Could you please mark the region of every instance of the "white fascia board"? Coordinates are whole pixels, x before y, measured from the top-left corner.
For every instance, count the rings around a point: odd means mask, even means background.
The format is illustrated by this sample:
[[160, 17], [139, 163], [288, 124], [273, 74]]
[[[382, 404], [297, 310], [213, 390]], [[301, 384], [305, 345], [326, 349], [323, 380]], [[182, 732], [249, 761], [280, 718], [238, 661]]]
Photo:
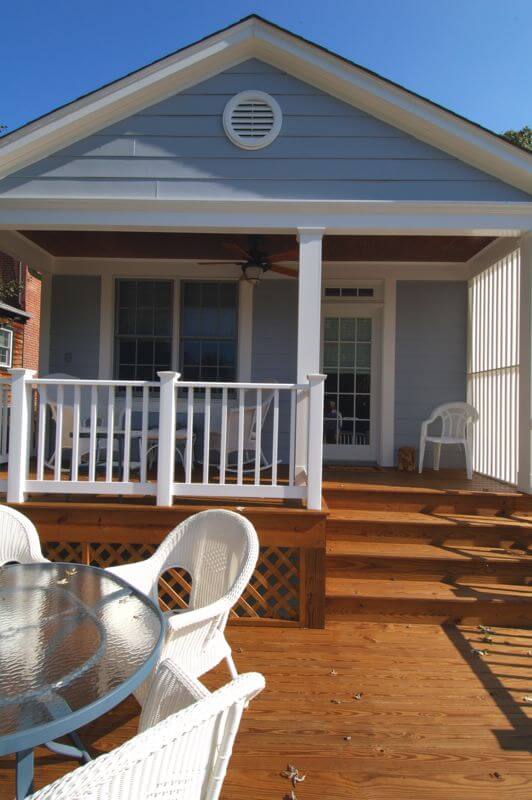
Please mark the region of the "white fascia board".
[[169, 230], [244, 233], [254, 230], [270, 233], [292, 232], [302, 227], [325, 227], [328, 234], [379, 234], [386, 235], [415, 234], [517, 236], [532, 229], [532, 202], [466, 202], [273, 200], [239, 201], [188, 200], [184, 201], [160, 200], [85, 200], [73, 198], [57, 200], [38, 198], [16, 199], [0, 198], [0, 229], [32, 229], [134, 230], [159, 231]]
[[504, 181], [532, 194], [532, 156], [468, 121], [406, 90], [353, 65], [336, 56], [282, 31], [257, 24], [254, 31], [258, 46], [255, 51], [257, 57], [277, 66], [372, 115], [499, 178]]
[[499, 238], [492, 242], [479, 252], [469, 259], [466, 263], [468, 270], [468, 277], [471, 278], [480, 273], [501, 259], [507, 256], [519, 247], [519, 237], [504, 237]]
[[251, 48], [253, 40], [249, 30], [251, 23], [247, 21], [240, 26], [211, 37], [208, 41], [201, 42], [87, 95], [29, 124], [7, 136], [5, 144], [0, 138], [0, 179], [50, 154], [170, 96], [191, 87], [252, 56]]

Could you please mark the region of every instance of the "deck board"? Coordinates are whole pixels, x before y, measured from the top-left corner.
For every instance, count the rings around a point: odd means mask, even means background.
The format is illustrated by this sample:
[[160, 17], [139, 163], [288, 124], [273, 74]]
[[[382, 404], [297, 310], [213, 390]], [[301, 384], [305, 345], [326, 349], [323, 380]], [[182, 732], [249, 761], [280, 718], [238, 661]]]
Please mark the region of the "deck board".
[[[532, 693], [532, 630], [494, 628], [493, 642], [485, 644], [477, 627], [330, 621], [325, 630], [232, 628], [228, 629], [239, 671], [258, 670], [266, 674], [267, 688], [245, 713], [223, 793], [223, 800], [282, 800], [290, 785], [279, 774], [289, 761], [308, 776], [297, 792], [299, 800], [487, 800], [530, 800], [532, 780], [532, 708], [522, 698]], [[95, 752], [105, 752], [135, 734], [137, 704], [131, 698], [83, 731], [84, 739]], [[76, 766], [41, 750], [37, 753], [36, 782], [39, 787]], [[0, 759], [0, 798], [12, 797], [13, 782], [12, 759]], [[205, 679], [211, 688], [226, 680], [226, 671], [219, 669]], [[473, 655], [472, 648], [489, 650], [485, 656]], [[352, 699], [356, 692], [363, 692], [361, 701]]]

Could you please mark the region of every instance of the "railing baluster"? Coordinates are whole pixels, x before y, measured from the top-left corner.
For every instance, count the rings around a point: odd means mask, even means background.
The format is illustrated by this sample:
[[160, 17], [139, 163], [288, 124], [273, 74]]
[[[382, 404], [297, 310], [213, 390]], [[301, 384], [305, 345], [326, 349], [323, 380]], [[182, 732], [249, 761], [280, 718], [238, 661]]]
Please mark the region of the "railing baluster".
[[290, 418], [289, 441], [290, 445], [289, 454], [289, 486], [294, 486], [295, 480], [295, 447], [296, 425], [296, 416], [297, 388], [290, 389]]
[[272, 444], [272, 473], [271, 482], [272, 486], [277, 486], [278, 466], [278, 454], [279, 432], [279, 390], [275, 389], [273, 397], [273, 421]]
[[209, 484], [209, 469], [210, 447], [211, 408], [211, 391], [210, 387], [206, 387], [204, 401], [204, 419], [203, 434], [204, 438], [203, 445], [203, 484]]
[[78, 481], [79, 461], [80, 422], [80, 386], [76, 385], [74, 389], [73, 426], [72, 439], [73, 437], [72, 446], [71, 471], [72, 481]]
[[111, 385], [108, 388], [107, 419], [106, 455], [106, 482], [110, 484], [113, 480], [114, 446], [114, 428], [115, 406], [115, 387]]
[[62, 451], [62, 440], [63, 418], [63, 395], [64, 397], [63, 385], [58, 385], [57, 389], [56, 420], [55, 454], [54, 457], [54, 481], [61, 481]]
[[219, 484], [225, 484], [226, 472], [227, 448], [227, 426], [228, 418], [227, 399], [228, 401], [227, 392], [227, 387], [223, 387], [222, 392], [222, 415], [221, 424], [220, 447], [220, 464], [219, 469], [220, 475]]
[[123, 470], [122, 481], [129, 482], [130, 472], [131, 433], [132, 392], [131, 386], [126, 386], [125, 404], [123, 432], [124, 439], [123, 456]]
[[[44, 480], [44, 475], [45, 447], [46, 441], [46, 424], [47, 398], [46, 386], [42, 386], [38, 392], [39, 400], [38, 434], [37, 445], [37, 480]], [[3, 413], [2, 440], [3, 449], [6, 442], [4, 429], [5, 419], [4, 409], [2, 409]]]
[[141, 433], [141, 438], [139, 450], [140, 466], [140, 479], [141, 483], [147, 483], [147, 454], [149, 406], [149, 387], [145, 386], [142, 389], [142, 410]]
[[238, 442], [237, 465], [237, 481], [238, 485], [242, 485], [243, 481], [243, 457], [244, 435], [244, 390], [239, 388], [238, 393], [239, 402], [238, 411]]
[[261, 449], [262, 419], [262, 389], [258, 388], [256, 392], [255, 426], [255, 467], [254, 484], [259, 486], [261, 475]]
[[194, 407], [194, 387], [188, 387], [187, 392], [187, 428], [185, 452], [185, 482], [189, 484], [192, 480], [192, 466], [193, 444], [193, 429]]
[[96, 478], [96, 459], [97, 437], [98, 416], [97, 415], [97, 387], [93, 385], [91, 388], [90, 401], [90, 420], [89, 443], [89, 471], [88, 478], [92, 483]]

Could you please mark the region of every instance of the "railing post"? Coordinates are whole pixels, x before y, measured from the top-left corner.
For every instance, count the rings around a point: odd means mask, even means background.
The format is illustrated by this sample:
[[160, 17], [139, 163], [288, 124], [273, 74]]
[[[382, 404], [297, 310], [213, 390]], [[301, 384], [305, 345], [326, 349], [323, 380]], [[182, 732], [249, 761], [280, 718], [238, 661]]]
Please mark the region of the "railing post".
[[172, 506], [175, 463], [176, 406], [176, 386], [181, 374], [171, 371], [157, 372], [160, 381], [158, 452], [157, 473], [157, 490], [156, 501], [158, 506]]
[[307, 509], [321, 510], [322, 504], [322, 471], [323, 449], [323, 421], [324, 399], [324, 383], [326, 376], [321, 374], [308, 375], [309, 387], [308, 439], [307, 480]]
[[30, 409], [30, 391], [31, 381], [35, 375], [35, 371], [21, 368], [16, 368], [11, 370], [12, 379], [11, 384], [11, 403], [9, 437], [8, 477], [7, 486], [7, 501], [11, 503], [20, 503], [25, 501], [25, 487], [29, 463], [29, 451], [31, 424]]

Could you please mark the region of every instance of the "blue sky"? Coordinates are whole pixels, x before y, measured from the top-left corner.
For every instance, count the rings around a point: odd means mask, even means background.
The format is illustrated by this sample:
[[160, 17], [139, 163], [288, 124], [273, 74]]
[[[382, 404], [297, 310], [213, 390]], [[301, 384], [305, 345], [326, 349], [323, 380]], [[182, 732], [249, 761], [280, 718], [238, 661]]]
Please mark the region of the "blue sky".
[[10, 130], [72, 99], [210, 33], [246, 15], [255, 12], [373, 70], [495, 131], [532, 125], [532, 64], [530, 43], [532, 38], [532, 0], [331, 0], [89, 0], [19, 0], [2, 6], [2, 61], [0, 101], [0, 121]]

